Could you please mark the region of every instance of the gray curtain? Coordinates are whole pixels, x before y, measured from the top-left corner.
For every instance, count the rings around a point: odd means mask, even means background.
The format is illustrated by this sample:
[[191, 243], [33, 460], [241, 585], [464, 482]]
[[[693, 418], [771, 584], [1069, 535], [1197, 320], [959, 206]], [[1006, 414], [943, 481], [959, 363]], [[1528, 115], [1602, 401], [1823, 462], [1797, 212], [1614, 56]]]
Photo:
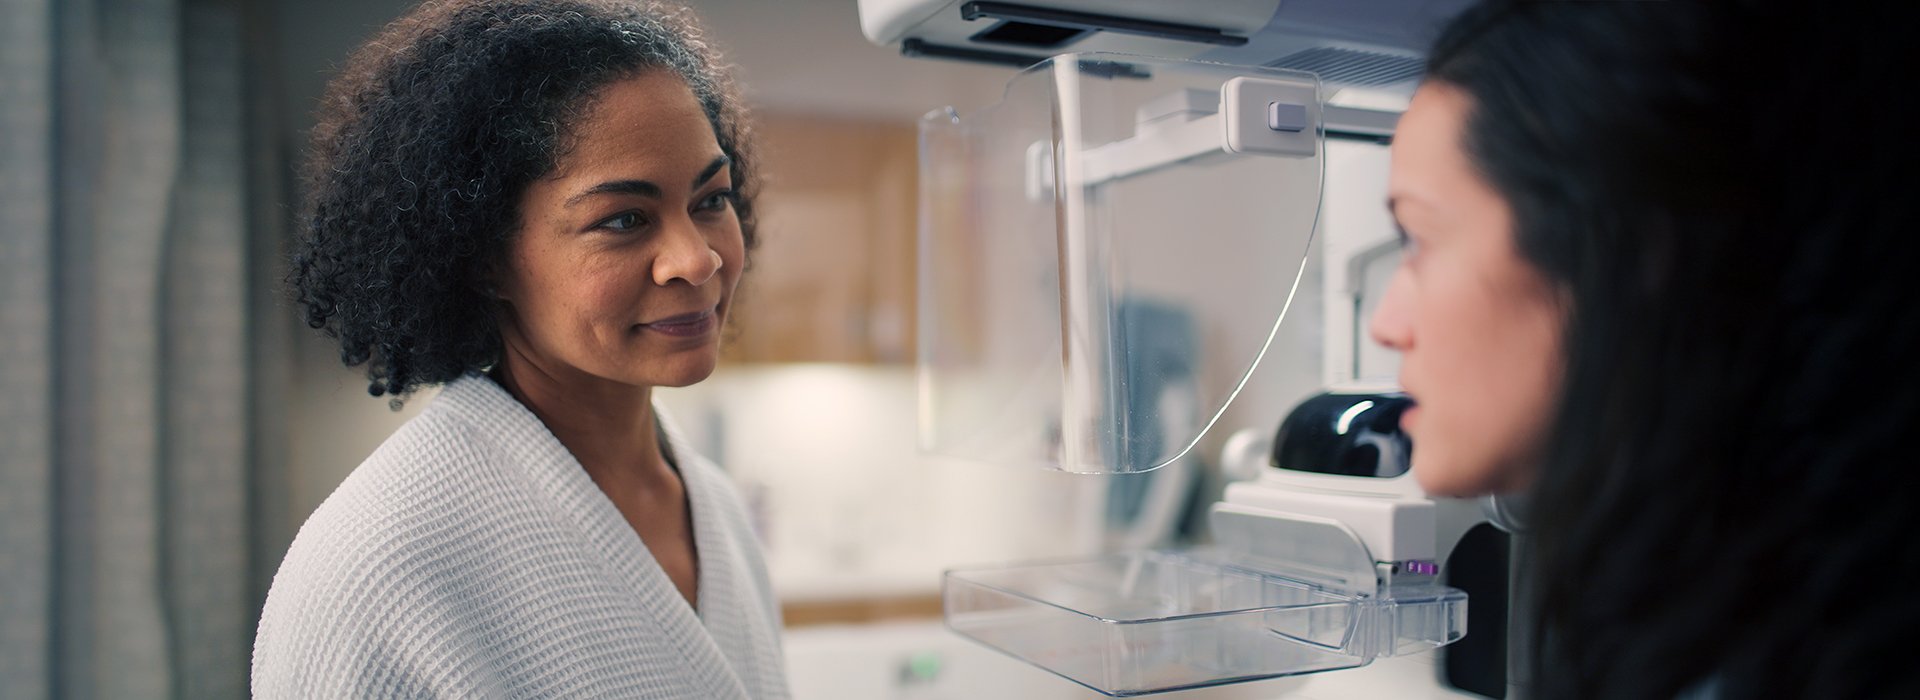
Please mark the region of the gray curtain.
[[258, 202], [274, 200], [253, 185], [264, 164], [249, 148], [242, 7], [230, 0], [0, 0], [0, 406], [0, 698], [222, 698], [246, 696], [247, 661], [263, 576], [261, 518], [262, 448], [255, 443], [261, 403], [258, 320], [277, 236], [259, 230]]

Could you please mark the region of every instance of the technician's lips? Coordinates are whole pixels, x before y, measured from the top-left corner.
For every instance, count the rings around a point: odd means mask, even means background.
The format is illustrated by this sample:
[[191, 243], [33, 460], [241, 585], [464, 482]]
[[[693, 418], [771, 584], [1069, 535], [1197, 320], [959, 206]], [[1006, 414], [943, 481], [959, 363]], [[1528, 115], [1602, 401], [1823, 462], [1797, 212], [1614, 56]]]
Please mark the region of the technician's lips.
[[643, 324], [640, 328], [674, 337], [696, 337], [712, 332], [717, 326], [717, 316], [714, 309], [708, 309], [697, 312], [678, 315]]

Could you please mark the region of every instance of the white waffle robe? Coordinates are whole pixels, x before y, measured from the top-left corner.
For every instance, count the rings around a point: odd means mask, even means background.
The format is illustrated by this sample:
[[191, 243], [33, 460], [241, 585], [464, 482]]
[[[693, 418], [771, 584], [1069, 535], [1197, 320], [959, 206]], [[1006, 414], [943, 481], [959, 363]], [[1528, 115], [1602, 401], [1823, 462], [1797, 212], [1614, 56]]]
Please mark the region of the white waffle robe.
[[305, 522], [273, 581], [256, 637], [251, 687], [258, 698], [626, 698], [773, 699], [786, 697], [778, 607], [742, 504], [724, 472], [689, 449], [668, 424], [666, 432], [691, 504], [698, 563], [697, 610], [683, 598], [632, 528], [566, 449], [531, 412], [489, 378], [466, 377], [449, 384], [430, 405], [377, 449]]

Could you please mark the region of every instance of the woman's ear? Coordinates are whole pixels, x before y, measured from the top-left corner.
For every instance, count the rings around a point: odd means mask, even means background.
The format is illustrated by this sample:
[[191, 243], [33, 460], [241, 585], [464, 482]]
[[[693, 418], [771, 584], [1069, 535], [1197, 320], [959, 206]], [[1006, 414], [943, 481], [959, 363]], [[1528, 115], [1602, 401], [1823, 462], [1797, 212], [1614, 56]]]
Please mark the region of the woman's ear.
[[497, 263], [489, 263], [482, 266], [471, 286], [472, 290], [484, 299], [491, 301], [502, 301], [506, 300], [503, 290], [504, 286], [502, 282], [505, 277], [503, 266]]

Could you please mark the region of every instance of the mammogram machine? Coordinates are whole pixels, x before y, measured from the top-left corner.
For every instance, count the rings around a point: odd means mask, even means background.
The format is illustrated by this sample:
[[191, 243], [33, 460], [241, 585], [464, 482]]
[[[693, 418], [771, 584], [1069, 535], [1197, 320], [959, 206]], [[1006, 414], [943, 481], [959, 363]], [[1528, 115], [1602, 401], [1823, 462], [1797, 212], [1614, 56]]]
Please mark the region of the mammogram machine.
[[957, 633], [1105, 694], [1126, 696], [1312, 673], [1296, 697], [1510, 697], [1525, 693], [1509, 640], [1510, 515], [1501, 503], [1428, 498], [1407, 473], [1409, 442], [1397, 425], [1407, 400], [1391, 389], [1392, 358], [1365, 342], [1364, 322], [1398, 256], [1384, 208], [1387, 140], [1420, 72], [1422, 51], [1440, 24], [1464, 3], [1454, 0], [1228, 0], [1200, 3], [1094, 0], [1012, 3], [947, 0], [860, 0], [861, 21], [869, 40], [915, 55], [1016, 66], [1000, 103], [968, 112], [937, 110], [921, 123], [920, 431], [923, 448], [942, 454], [1092, 474], [1136, 474], [1180, 467], [1198, 454], [1217, 454], [1222, 471], [1237, 478], [1207, 513], [1212, 545], [1182, 550], [1128, 550], [1089, 558], [949, 571], [944, 590], [946, 624]]

